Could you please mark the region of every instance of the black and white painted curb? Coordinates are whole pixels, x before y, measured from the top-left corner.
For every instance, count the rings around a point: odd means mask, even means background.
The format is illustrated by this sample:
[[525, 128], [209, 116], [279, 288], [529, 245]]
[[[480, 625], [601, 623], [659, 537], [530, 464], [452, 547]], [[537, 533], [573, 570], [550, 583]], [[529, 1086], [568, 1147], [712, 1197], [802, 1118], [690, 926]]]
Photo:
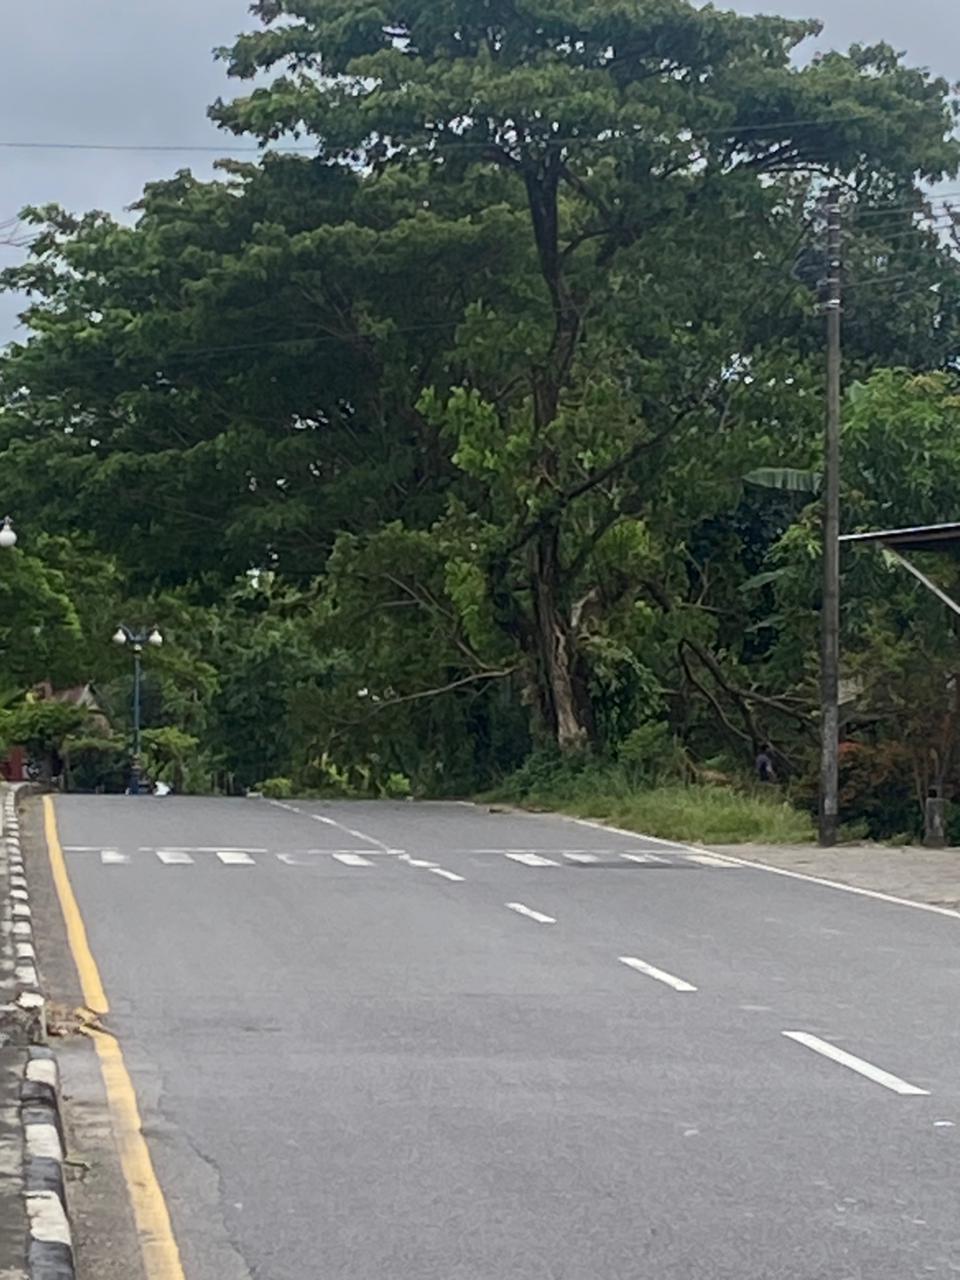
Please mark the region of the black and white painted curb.
[[32, 1046], [21, 1088], [20, 1102], [25, 1144], [25, 1197], [29, 1226], [28, 1262], [31, 1280], [74, 1280], [75, 1269], [64, 1176], [65, 1144], [59, 1102], [60, 1096], [58, 1067], [53, 1051], [41, 1046]]
[[32, 915], [22, 853], [15, 792], [8, 788], [3, 799], [3, 836], [8, 877], [16, 991], [14, 1001], [16, 1025], [24, 1043], [43, 1042], [46, 1038], [46, 1017], [45, 1000], [40, 988], [34, 943]]
[[41, 989], [34, 943], [32, 912], [22, 852], [15, 790], [6, 788], [2, 803], [3, 859], [6, 865], [8, 889], [7, 917], [13, 946], [14, 999], [7, 1020], [10, 1037], [29, 1048], [19, 1099], [24, 1145], [24, 1194], [28, 1223], [28, 1261], [30, 1280], [74, 1280], [75, 1269], [64, 1176], [65, 1142], [60, 1107], [59, 1071], [55, 1055], [46, 1045], [46, 1003]]

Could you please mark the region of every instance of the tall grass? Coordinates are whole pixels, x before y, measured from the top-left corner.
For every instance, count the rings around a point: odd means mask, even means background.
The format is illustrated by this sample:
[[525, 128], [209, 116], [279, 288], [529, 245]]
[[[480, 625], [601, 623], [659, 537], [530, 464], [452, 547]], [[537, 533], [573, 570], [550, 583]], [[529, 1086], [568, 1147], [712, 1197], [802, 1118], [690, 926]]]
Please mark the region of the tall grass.
[[777, 844], [807, 843], [815, 839], [811, 817], [793, 807], [776, 792], [742, 791], [730, 787], [643, 782], [620, 765], [595, 762], [578, 765], [534, 758], [489, 798], [536, 809], [550, 809], [580, 817], [594, 818], [663, 839], [710, 844], [762, 843]]

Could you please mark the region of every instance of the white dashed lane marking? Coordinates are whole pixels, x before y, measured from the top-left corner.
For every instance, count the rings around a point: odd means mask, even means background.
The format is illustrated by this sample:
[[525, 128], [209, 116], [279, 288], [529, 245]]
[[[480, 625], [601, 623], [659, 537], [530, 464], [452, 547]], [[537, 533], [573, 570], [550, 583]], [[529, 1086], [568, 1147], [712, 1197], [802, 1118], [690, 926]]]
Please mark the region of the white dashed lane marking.
[[623, 956], [619, 959], [626, 966], [644, 975], [654, 979], [670, 987], [677, 992], [686, 993], [696, 992], [697, 988], [684, 980], [634, 957]]
[[193, 859], [191, 855], [181, 850], [161, 850], [156, 851], [158, 859], [163, 863], [169, 865], [182, 865], [193, 864]]
[[218, 850], [216, 857], [225, 865], [231, 866], [240, 865], [255, 865], [255, 859], [249, 854], [243, 851], [235, 850]]
[[130, 861], [130, 855], [114, 849], [103, 849], [100, 854], [100, 860], [105, 865], [114, 865], [125, 864]]
[[550, 925], [558, 923], [555, 918], [533, 909], [519, 902], [509, 902], [505, 904], [508, 909], [537, 923], [545, 925]]
[[510, 852], [505, 855], [510, 859], [529, 867], [557, 867], [561, 865], [560, 863], [532, 852]]
[[667, 860], [657, 855], [647, 854], [621, 853], [620, 857], [624, 860], [643, 865], [668, 865]]
[[373, 864], [370, 859], [360, 854], [352, 852], [335, 852], [332, 856], [336, 860], [345, 865], [353, 867], [371, 867]]
[[463, 882], [465, 878], [455, 873], [439, 867], [430, 867], [429, 872], [453, 882]]

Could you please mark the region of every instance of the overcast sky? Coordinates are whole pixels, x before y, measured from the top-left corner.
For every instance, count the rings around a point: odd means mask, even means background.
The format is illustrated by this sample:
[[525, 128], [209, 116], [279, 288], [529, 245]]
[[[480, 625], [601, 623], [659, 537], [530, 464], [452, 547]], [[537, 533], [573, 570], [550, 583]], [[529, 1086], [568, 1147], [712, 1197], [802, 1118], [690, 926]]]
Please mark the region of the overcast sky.
[[[205, 118], [206, 106], [219, 95], [232, 92], [221, 65], [213, 61], [211, 49], [251, 26], [247, 0], [33, 0], [18, 6], [7, 0], [0, 25], [4, 60], [0, 85], [0, 142], [94, 143], [215, 146], [224, 138]], [[55, 201], [77, 212], [95, 207], [118, 213], [137, 198], [145, 182], [188, 166], [198, 173], [210, 173], [209, 161], [203, 155], [0, 149], [0, 223], [27, 205]], [[825, 42], [834, 46], [884, 39], [951, 80], [960, 81], [960, 28], [955, 0], [813, 0], [809, 2], [734, 0], [730, 6], [744, 12], [777, 11], [800, 17], [829, 12]], [[0, 295], [0, 343], [14, 335], [17, 300]], [[19, 255], [0, 245], [0, 263], [7, 265]]]

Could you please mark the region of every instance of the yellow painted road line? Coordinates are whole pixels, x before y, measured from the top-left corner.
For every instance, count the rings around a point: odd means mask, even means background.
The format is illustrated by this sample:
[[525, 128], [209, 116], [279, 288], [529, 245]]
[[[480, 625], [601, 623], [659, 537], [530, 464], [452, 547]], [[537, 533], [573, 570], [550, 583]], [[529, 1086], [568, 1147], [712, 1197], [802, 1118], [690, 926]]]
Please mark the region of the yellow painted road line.
[[59, 836], [53, 799], [44, 795], [44, 822], [47, 847], [53, 877], [66, 927], [70, 947], [77, 969], [85, 1004], [90, 1011], [102, 1015], [109, 1012], [109, 1004], [101, 982], [99, 971], [90, 949], [83, 920], [71, 885]]
[[[147, 1280], [185, 1280], [184, 1273], [167, 1206], [155, 1172], [142, 1129], [135, 1091], [118, 1042], [108, 1033], [90, 1030], [90, 1034], [95, 1044], [124, 1175], [138, 1232]], [[44, 796], [45, 831], [51, 868], [67, 929], [69, 943], [80, 979], [85, 1002], [92, 1011], [105, 1014], [109, 1008], [96, 962], [90, 949], [85, 927], [69, 878], [58, 831], [53, 799]]]

